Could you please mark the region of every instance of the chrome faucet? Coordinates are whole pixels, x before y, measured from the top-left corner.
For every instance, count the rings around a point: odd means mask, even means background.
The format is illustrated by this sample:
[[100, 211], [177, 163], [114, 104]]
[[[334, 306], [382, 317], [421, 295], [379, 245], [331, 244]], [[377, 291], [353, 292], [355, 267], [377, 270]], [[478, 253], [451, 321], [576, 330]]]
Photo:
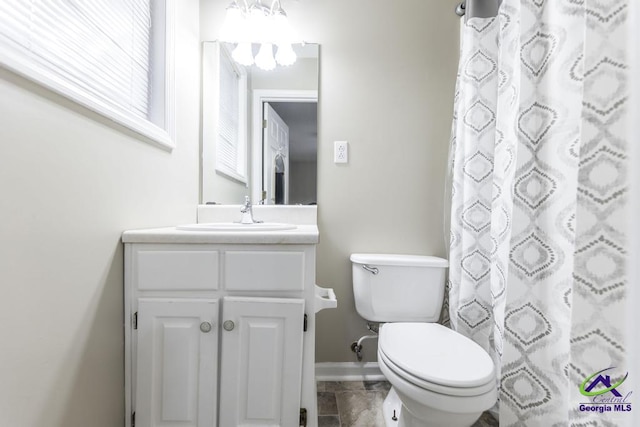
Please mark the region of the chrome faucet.
[[256, 221], [253, 219], [252, 206], [249, 196], [245, 196], [245, 202], [243, 206], [240, 211], [242, 213], [242, 217], [240, 223], [243, 224], [250, 224], [259, 223], [263, 221]]

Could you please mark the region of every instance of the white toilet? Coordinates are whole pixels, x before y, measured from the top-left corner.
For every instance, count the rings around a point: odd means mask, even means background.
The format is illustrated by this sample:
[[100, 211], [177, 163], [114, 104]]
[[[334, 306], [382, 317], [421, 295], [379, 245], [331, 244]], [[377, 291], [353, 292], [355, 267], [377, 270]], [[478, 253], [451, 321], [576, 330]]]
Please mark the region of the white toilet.
[[428, 256], [376, 254], [351, 254], [355, 303], [358, 314], [368, 321], [384, 323], [379, 329], [378, 360], [381, 371], [393, 386], [384, 403], [383, 411], [387, 427], [470, 427], [482, 413], [493, 406], [497, 398], [494, 365], [489, 355], [476, 343], [451, 329], [436, 323], [439, 318], [443, 302], [447, 260]]

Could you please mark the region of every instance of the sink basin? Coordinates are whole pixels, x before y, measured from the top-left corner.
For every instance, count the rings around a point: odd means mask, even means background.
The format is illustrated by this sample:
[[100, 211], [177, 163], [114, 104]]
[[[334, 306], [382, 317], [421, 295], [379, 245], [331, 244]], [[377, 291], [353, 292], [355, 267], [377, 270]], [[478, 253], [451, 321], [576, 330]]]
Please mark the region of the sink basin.
[[277, 231], [297, 229], [297, 226], [293, 224], [279, 223], [262, 223], [244, 224], [232, 222], [233, 223], [212, 223], [192, 224], [177, 226], [176, 230], [187, 231], [218, 232], [225, 231], [229, 232], [258, 231]]

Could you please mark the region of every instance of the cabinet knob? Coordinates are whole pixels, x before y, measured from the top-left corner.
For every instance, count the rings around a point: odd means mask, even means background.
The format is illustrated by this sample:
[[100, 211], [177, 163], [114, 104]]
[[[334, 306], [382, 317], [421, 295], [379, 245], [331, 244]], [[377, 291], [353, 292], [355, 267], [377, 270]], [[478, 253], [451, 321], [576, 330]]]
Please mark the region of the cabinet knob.
[[200, 329], [203, 333], [207, 333], [211, 331], [212, 327], [211, 323], [205, 321], [200, 324]]
[[231, 331], [234, 329], [235, 325], [233, 321], [229, 320], [228, 320], [223, 323], [223, 328], [227, 331]]

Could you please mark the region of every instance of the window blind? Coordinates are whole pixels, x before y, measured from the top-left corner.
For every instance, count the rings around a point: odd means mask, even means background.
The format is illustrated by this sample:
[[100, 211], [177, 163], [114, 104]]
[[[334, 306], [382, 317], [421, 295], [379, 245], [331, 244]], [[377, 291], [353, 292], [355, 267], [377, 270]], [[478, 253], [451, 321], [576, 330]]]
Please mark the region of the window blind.
[[0, 8], [0, 63], [5, 55], [9, 54], [23, 65], [58, 82], [111, 107], [123, 109], [137, 117], [148, 119], [150, 114], [151, 32], [151, 0], [1, 0]]
[[227, 55], [223, 53], [220, 55], [219, 106], [217, 150], [217, 168], [223, 172], [234, 176], [243, 174], [242, 160], [239, 155], [240, 135], [240, 76], [236, 71]]

